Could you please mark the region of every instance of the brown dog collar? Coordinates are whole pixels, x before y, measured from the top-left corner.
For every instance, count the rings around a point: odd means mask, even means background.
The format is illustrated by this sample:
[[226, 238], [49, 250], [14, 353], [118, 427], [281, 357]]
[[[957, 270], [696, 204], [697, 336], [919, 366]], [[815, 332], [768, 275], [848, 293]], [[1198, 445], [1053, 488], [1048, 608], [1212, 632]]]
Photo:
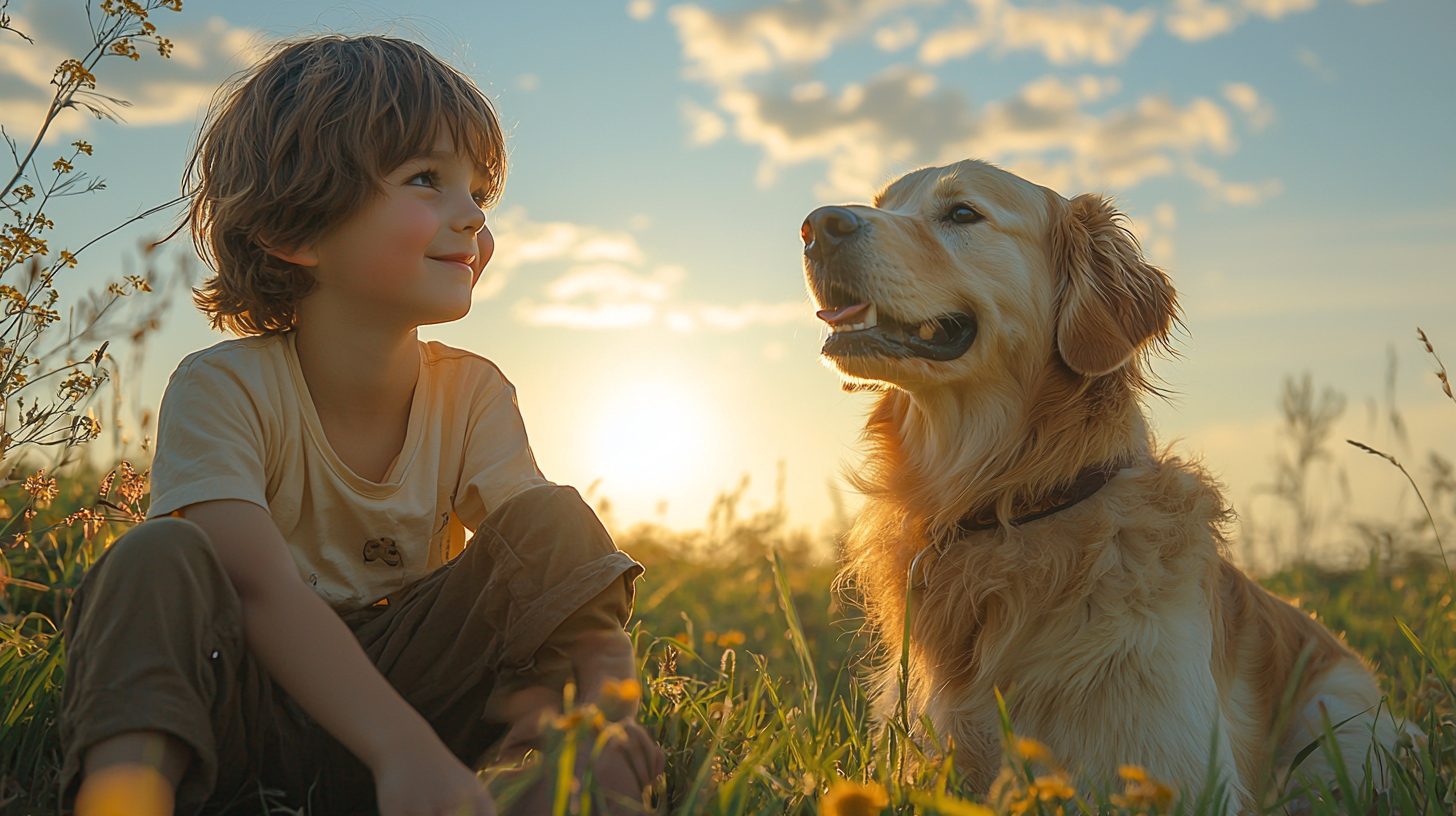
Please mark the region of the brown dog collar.
[[[1064, 488], [1046, 497], [1036, 505], [1037, 509], [1012, 518], [1008, 523], [1012, 526], [1019, 526], [1055, 514], [1071, 507], [1090, 497], [1103, 487], [1123, 468], [1119, 465], [1101, 465], [1081, 471], [1075, 480]], [[1001, 526], [992, 505], [965, 514], [957, 523], [957, 528], [964, 532], [985, 531]]]

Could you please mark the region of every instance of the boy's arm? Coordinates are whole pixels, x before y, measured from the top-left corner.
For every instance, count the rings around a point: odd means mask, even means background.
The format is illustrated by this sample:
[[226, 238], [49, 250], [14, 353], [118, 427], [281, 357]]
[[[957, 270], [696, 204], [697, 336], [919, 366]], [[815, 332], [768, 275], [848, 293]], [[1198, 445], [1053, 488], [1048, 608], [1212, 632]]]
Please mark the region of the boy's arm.
[[182, 513], [206, 532], [241, 601], [248, 646], [265, 671], [285, 689], [307, 713], [371, 769], [379, 789], [381, 813], [452, 812], [469, 800], [479, 815], [495, 813], [476, 778], [441, 742], [428, 722], [403, 699], [373, 665], [341, 618], [302, 580], [286, 543], [265, 508], [245, 501], [223, 500], [188, 505]]

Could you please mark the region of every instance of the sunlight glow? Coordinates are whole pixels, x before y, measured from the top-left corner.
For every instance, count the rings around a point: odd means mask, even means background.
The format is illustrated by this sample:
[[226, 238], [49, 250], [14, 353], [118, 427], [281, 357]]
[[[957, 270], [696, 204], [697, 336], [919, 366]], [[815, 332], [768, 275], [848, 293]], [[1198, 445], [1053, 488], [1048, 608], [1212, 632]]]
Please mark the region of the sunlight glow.
[[643, 383], [623, 392], [602, 407], [595, 439], [597, 472], [603, 480], [607, 495], [671, 492], [684, 481], [696, 479], [695, 465], [701, 463], [706, 452], [706, 431], [703, 413], [680, 387], [668, 385]]

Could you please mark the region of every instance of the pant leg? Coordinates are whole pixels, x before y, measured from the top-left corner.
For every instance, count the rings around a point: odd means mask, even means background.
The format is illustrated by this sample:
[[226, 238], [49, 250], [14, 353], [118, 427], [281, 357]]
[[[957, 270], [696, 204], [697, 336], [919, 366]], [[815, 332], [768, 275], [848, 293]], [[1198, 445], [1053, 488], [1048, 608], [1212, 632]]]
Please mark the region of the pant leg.
[[320, 814], [351, 813], [372, 808], [373, 782], [366, 769], [361, 780], [339, 770], [363, 766], [268, 677], [246, 646], [241, 604], [205, 533], [195, 524], [175, 517], [147, 521], [119, 538], [93, 566], [74, 595], [65, 626], [67, 665], [60, 724], [65, 755], [62, 776], [63, 801], [68, 808], [79, 782], [85, 749], [109, 737], [139, 729], [169, 733], [188, 745], [194, 756], [177, 791], [177, 814], [256, 811], [260, 789], [272, 791], [282, 804]]
[[[630, 613], [633, 581], [643, 568], [615, 547], [601, 523], [573, 488], [550, 485], [528, 490], [500, 506], [477, 531], [462, 554], [422, 581], [399, 602], [356, 628], [355, 635], [386, 679], [430, 722], [447, 746], [466, 764], [475, 762], [504, 733], [505, 725], [484, 720], [486, 701], [501, 683], [533, 669], [538, 650], [564, 621], [601, 595], [611, 604], [619, 626]], [[616, 597], [606, 591], [616, 583], [623, 589]]]
[[164, 518], [144, 522], [119, 538], [90, 569], [74, 595], [65, 620], [66, 671], [59, 724], [64, 756], [61, 784], [64, 802], [68, 804], [79, 782], [85, 750], [101, 741], [129, 731], [150, 730], [169, 733], [190, 747], [194, 758], [177, 792], [178, 813], [196, 813], [216, 792], [225, 798], [245, 787], [254, 768], [248, 749], [251, 714], [270, 709], [270, 686], [246, 650], [240, 601], [200, 527], [182, 519]]

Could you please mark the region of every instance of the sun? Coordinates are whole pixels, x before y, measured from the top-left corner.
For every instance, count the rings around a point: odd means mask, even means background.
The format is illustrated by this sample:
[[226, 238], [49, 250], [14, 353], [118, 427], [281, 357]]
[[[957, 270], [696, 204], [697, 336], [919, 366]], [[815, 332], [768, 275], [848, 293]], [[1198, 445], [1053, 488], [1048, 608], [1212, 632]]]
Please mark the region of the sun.
[[677, 493], [684, 481], [695, 481], [698, 474], [694, 465], [702, 461], [706, 445], [706, 431], [703, 413], [688, 393], [678, 386], [654, 383], [637, 385], [623, 391], [603, 406], [595, 436], [596, 472], [603, 480], [604, 491], [609, 495]]

